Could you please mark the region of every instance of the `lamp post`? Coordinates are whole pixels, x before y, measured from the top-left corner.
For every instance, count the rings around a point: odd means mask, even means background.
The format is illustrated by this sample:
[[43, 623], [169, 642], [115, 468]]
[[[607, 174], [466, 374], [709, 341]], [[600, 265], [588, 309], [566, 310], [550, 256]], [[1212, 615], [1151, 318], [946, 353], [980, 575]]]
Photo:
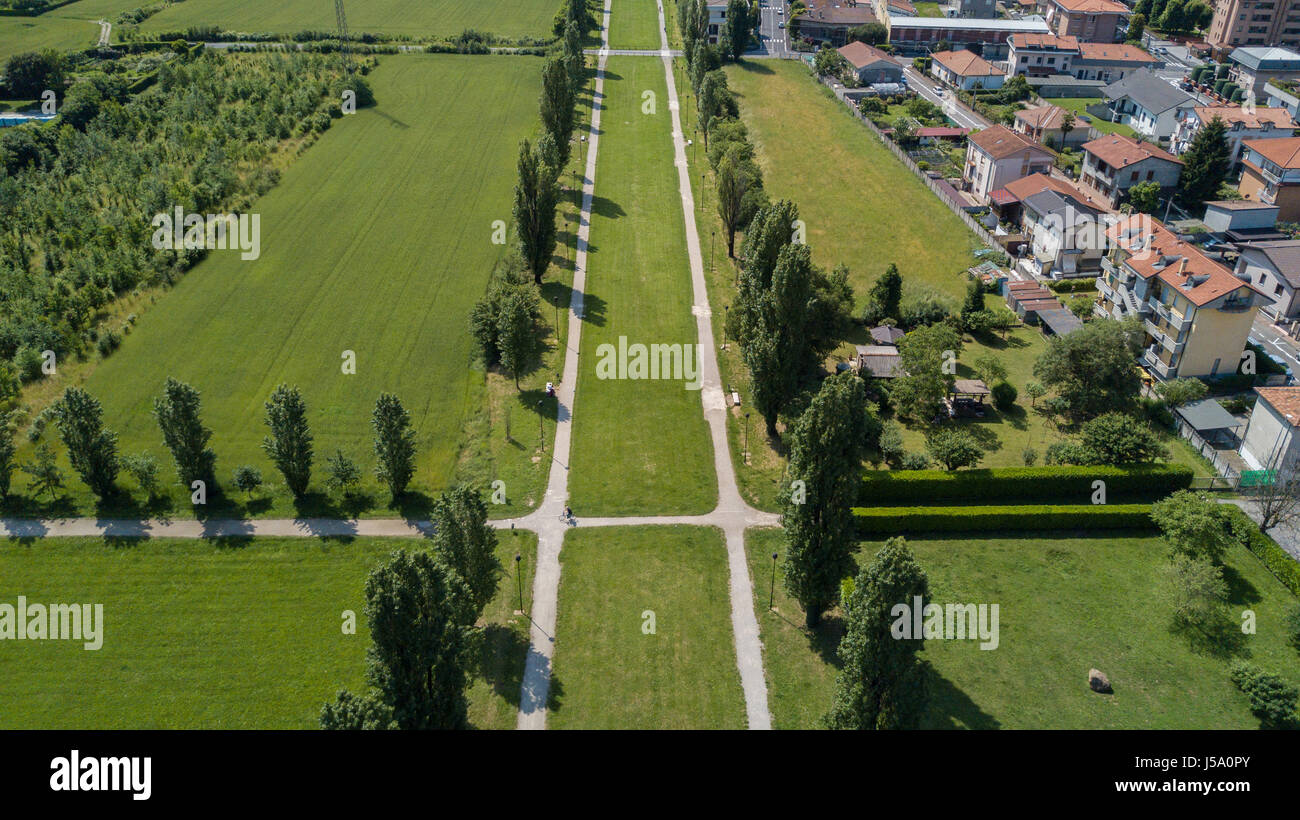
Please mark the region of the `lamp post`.
[[729, 305], [724, 305], [724, 342], [721, 349], [726, 350], [728, 346], [727, 341], [727, 334], [729, 315]]
[[746, 412], [744, 415], [745, 419], [744, 455], [744, 462], [749, 465], [750, 461], [748, 446], [748, 436], [750, 413]]
[[710, 258], [710, 271], [711, 273], [715, 272], [714, 263], [714, 248], [716, 236], [716, 229], [711, 229]]
[[776, 564], [778, 556], [778, 552], [773, 552], [771, 556], [773, 561], [772, 568], [769, 602], [769, 610], [774, 609], [774, 584], [775, 580]]
[[519, 610], [522, 614], [524, 610], [522, 600], [522, 580], [520, 572], [521, 554], [516, 554], [515, 559], [517, 584], [519, 600]]
[[543, 400], [539, 399], [537, 403], [537, 407], [539, 420], [539, 444], [542, 451], [545, 452], [544, 431]]

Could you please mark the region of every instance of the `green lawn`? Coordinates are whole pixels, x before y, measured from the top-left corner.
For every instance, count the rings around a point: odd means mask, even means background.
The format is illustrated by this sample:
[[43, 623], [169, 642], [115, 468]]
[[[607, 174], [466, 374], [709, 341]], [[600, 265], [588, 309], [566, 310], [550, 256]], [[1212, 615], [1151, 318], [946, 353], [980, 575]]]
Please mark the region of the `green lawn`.
[[[1101, 98], [1044, 98], [1047, 103], [1053, 104], [1074, 112], [1076, 116], [1081, 115], [1088, 116], [1091, 121], [1091, 127], [1105, 134], [1117, 133], [1130, 137], [1135, 137], [1135, 133], [1130, 126], [1122, 123], [1113, 123], [1099, 117], [1086, 113], [1087, 106], [1102, 102]], [[1078, 127], [1088, 127], [1087, 123], [1080, 122]]]
[[[105, 623], [102, 649], [90, 652], [71, 642], [0, 642], [0, 729], [128, 729], [161, 728], [250, 729], [315, 727], [321, 705], [343, 687], [363, 692], [368, 629], [364, 615], [364, 585], [367, 572], [396, 548], [419, 549], [428, 543], [413, 539], [346, 539], [267, 538], [202, 541], [87, 539], [15, 540], [0, 543], [0, 600], [13, 605], [20, 594], [31, 602], [102, 603]], [[513, 555], [522, 553], [525, 597], [530, 589], [536, 539], [530, 532], [500, 532], [499, 556], [507, 572], [485, 615], [485, 644], [470, 693], [472, 723], [483, 728], [513, 728], [527, 643], [527, 619], [514, 614], [517, 597]], [[344, 635], [341, 628], [345, 609], [357, 613], [356, 635]]]
[[[661, 45], [657, 6], [655, 0], [615, 0], [611, 7], [609, 44], [611, 49], [658, 49]], [[666, 16], [668, 12], [668, 6], [675, 6], [675, 0], [664, 0]], [[675, 25], [672, 19], [667, 19], [668, 25]]]
[[[470, 28], [504, 37], [552, 37], [552, 22], [559, 5], [557, 0], [367, 0], [363, 3], [351, 3], [346, 6], [348, 28], [352, 35], [367, 33], [418, 38], [453, 35]], [[141, 27], [145, 32], [182, 31], [192, 25], [213, 25], [228, 31], [290, 33], [305, 30], [334, 32], [336, 28], [333, 4], [307, 0], [279, 0], [273, 3], [260, 0], [187, 0], [169, 7], [145, 21]]]
[[944, 17], [939, 2], [917, 2], [913, 4], [917, 10], [918, 17]]
[[[411, 414], [419, 448], [413, 503], [457, 478], [506, 482], [509, 505], [492, 507], [494, 516], [525, 512], [539, 500], [550, 463], [538, 450], [538, 402], [563, 350], [550, 339], [547, 360], [516, 392], [512, 380], [483, 374], [466, 328], [469, 312], [507, 248], [491, 243], [494, 220], [509, 224], [517, 142], [538, 128], [534, 103], [540, 90], [540, 59], [511, 56], [414, 55], [388, 58], [369, 76], [380, 104], [341, 120], [284, 172], [281, 183], [253, 206], [261, 218], [261, 258], [243, 262], [235, 252], [214, 252], [147, 311], [117, 353], [96, 367], [84, 386], [103, 401], [107, 426], [119, 431], [122, 452], [150, 451], [159, 458], [165, 482], [174, 475], [150, 409], [168, 375], [187, 381], [203, 392], [203, 421], [212, 428], [218, 480], [227, 483], [236, 465], [258, 465], [274, 493], [236, 510], [245, 515], [328, 514], [386, 514], [387, 497], [372, 476], [371, 410], [380, 391], [395, 392]], [[318, 492], [295, 507], [262, 450], [264, 401], [282, 381], [300, 386], [308, 403], [316, 451], [316, 488], [324, 482], [324, 459], [339, 447], [364, 466], [367, 500], [341, 511]], [[558, 263], [542, 291], [546, 302], [568, 304], [567, 275]], [[543, 406], [547, 437], [553, 434], [555, 405], [550, 399]], [[73, 505], [90, 506], [80, 482], [72, 478]], [[342, 373], [342, 354], [355, 352], [356, 375]], [[174, 495], [175, 512], [188, 511], [188, 492]], [[562, 244], [556, 254], [560, 264], [571, 251]], [[554, 319], [554, 307], [542, 311], [548, 324]], [[207, 512], [216, 512], [221, 499], [211, 499]]]
[[52, 12], [38, 17], [0, 17], [0, 62], [16, 54], [50, 48], [62, 51], [90, 48], [97, 42], [101, 28], [90, 20], [61, 16]]
[[[1161, 597], [1166, 554], [1160, 538], [1115, 534], [1105, 537], [1073, 537], [1055, 532], [1038, 537], [1003, 538], [974, 535], [969, 538], [908, 541], [928, 575], [933, 602], [999, 604], [1000, 642], [996, 650], [983, 651], [972, 641], [928, 641], [921, 657], [933, 666], [931, 709], [924, 725], [931, 728], [1006, 728], [1247, 729], [1259, 726], [1244, 698], [1228, 680], [1228, 658], [1195, 652], [1185, 638], [1170, 631], [1168, 605]], [[784, 537], [778, 530], [751, 531], [747, 542], [751, 571], [764, 597], [758, 609], [775, 728], [814, 728], [832, 700], [836, 671], [836, 651], [843, 624], [836, 610], [814, 634], [803, 628], [803, 613], [784, 592], [778, 569], [775, 613], [765, 609], [773, 552], [785, 553]], [[1248, 608], [1257, 614], [1257, 635], [1244, 636], [1236, 655], [1300, 684], [1300, 655], [1285, 642], [1282, 619], [1297, 601], [1249, 552], [1237, 547], [1227, 557], [1232, 624], [1240, 624], [1240, 613]], [[1087, 688], [1087, 672], [1094, 666], [1109, 675], [1115, 694], [1098, 696]], [[866, 543], [857, 560], [869, 561], [881, 544]]]
[[560, 592], [549, 726], [560, 729], [743, 729], [746, 721], [730, 622], [727, 556], [720, 531], [689, 527], [634, 527], [579, 529], [566, 536], [561, 558], [564, 568]]
[[[670, 117], [662, 61], [651, 57], [623, 57], [609, 60], [590, 239], [591, 246], [574, 423], [574, 441], [569, 486], [574, 510], [579, 516], [708, 512], [716, 504], [716, 485], [711, 448], [698, 390], [687, 389], [685, 380], [599, 378], [600, 345], [617, 346], [622, 336], [629, 344], [696, 344], [696, 332], [683, 221], [672, 149]], [[643, 90], [655, 93], [655, 114], [643, 113]]]

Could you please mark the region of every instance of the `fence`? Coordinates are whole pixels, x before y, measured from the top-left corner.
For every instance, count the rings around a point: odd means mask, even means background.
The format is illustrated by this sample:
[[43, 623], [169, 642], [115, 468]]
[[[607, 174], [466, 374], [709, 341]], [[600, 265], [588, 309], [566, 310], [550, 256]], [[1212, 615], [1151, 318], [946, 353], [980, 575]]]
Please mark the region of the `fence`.
[[1186, 440], [1205, 458], [1210, 462], [1217, 475], [1211, 479], [1208, 485], [1201, 488], [1208, 489], [1222, 489], [1235, 487], [1240, 479], [1239, 473], [1232, 467], [1224, 456], [1197, 432], [1194, 428], [1181, 418], [1176, 418], [1176, 423], [1179, 434]]
[[[912, 158], [854, 106], [845, 103], [846, 108], [862, 123], [914, 174], [955, 214], [973, 231], [980, 240], [994, 250], [1002, 251], [1003, 249], [989, 232], [964, 209], [961, 203], [953, 201], [942, 190], [939, 184], [920, 168]], [[831, 82], [825, 77], [818, 77], [819, 80], [834, 92]], [[836, 97], [842, 101], [842, 96], [836, 92]]]

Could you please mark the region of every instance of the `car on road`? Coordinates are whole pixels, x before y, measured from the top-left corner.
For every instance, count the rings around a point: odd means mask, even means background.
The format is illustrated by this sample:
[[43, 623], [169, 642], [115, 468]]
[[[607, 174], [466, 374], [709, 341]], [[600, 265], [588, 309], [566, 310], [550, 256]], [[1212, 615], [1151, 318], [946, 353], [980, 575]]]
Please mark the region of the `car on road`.
[[784, 21], [780, 21], [778, 24], [778, 28], [780, 29], [784, 29], [785, 25]]
[[944, 87], [940, 85], [933, 86], [933, 91], [938, 95], [942, 96], [944, 93]]

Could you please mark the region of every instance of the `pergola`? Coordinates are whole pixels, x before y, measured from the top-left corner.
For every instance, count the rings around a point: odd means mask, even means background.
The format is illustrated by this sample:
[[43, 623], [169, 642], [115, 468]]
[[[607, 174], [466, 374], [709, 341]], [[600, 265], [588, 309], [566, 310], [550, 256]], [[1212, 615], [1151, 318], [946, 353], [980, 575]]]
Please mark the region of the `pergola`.
[[1234, 445], [1238, 439], [1237, 431], [1243, 424], [1213, 399], [1201, 399], [1176, 408], [1175, 412], [1204, 439], [1212, 443]]

